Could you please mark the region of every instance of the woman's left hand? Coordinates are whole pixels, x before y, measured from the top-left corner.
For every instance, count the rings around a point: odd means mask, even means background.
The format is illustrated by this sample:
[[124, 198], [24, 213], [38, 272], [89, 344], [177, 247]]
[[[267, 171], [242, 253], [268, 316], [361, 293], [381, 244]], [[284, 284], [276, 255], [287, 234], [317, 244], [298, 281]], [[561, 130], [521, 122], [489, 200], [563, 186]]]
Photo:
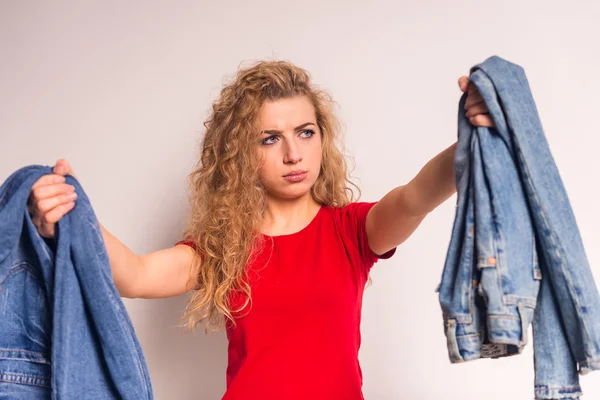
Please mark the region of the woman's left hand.
[[480, 94], [474, 85], [470, 84], [468, 77], [462, 76], [458, 81], [460, 89], [464, 92], [468, 91], [465, 107], [467, 111], [466, 115], [469, 119], [470, 123], [475, 126], [490, 127], [494, 127], [495, 125], [489, 113], [489, 111]]

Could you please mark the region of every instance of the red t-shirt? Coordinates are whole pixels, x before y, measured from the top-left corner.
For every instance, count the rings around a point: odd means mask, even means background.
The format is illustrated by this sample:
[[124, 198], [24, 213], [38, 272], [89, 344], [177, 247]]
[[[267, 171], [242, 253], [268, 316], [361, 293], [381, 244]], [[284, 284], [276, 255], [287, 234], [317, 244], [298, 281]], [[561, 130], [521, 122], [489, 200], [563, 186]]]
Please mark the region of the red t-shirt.
[[[247, 267], [252, 299], [250, 311], [244, 315], [236, 318], [236, 325], [227, 323], [228, 349], [227, 390], [222, 400], [250, 400], [339, 399], [349, 400], [362, 399], [362, 376], [358, 355], [361, 340], [360, 324], [363, 293], [370, 269], [377, 260], [392, 257], [396, 248], [379, 257], [369, 249], [365, 226], [367, 213], [375, 203], [356, 202], [343, 207], [322, 207], [307, 227], [293, 234], [272, 237], [268, 236], [263, 249]], [[233, 300], [233, 306], [240, 304]]]

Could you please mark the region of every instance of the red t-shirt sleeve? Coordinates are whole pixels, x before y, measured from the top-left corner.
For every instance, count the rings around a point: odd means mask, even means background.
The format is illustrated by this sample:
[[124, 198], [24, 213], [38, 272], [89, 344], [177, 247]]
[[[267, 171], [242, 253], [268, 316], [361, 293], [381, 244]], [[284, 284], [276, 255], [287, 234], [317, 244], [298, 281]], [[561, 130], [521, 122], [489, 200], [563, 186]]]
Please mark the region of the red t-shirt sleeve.
[[340, 208], [340, 222], [347, 239], [355, 246], [359, 253], [364, 266], [369, 270], [379, 259], [389, 259], [396, 253], [396, 247], [383, 254], [379, 255], [372, 251], [369, 245], [366, 229], [366, 220], [369, 210], [378, 202], [354, 202]]
[[201, 253], [199, 253], [196, 245], [193, 240], [184, 239], [175, 243], [174, 246], [181, 245], [185, 245], [190, 247], [197, 253], [195, 254], [200, 256], [200, 258], [203, 258]]
[[179, 245], [186, 245], [191, 247], [195, 250], [197, 250], [196, 246], [194, 242], [190, 240], [180, 240], [174, 244], [174, 246]]

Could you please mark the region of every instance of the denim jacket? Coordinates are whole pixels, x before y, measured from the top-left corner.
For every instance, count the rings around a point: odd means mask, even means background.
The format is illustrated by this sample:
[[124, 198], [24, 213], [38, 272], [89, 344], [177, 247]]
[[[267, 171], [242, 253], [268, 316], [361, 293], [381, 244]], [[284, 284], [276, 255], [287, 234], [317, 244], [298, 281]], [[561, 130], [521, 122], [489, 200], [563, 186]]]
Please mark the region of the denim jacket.
[[582, 395], [578, 375], [600, 368], [600, 299], [589, 265], [571, 206], [548, 145], [524, 71], [521, 67], [495, 56], [471, 69], [470, 80], [480, 92], [495, 123], [495, 128], [473, 127], [465, 116], [466, 94], [460, 99], [458, 121], [458, 143], [455, 158], [455, 176], [458, 195], [453, 229], [439, 291], [450, 361], [455, 363], [486, 357], [496, 358], [520, 353], [527, 342], [527, 328], [533, 324], [535, 379], [535, 399], [576, 398]]
[[76, 206], [58, 222], [56, 229], [56, 251], [49, 247], [37, 231], [27, 211], [27, 202], [33, 183], [44, 175], [52, 173], [51, 167], [29, 166], [16, 171], [0, 186], [0, 392], [13, 398], [92, 399], [153, 399], [152, 389], [145, 361], [131, 322], [113, 282], [108, 258], [99, 226], [88, 199], [78, 182], [71, 176], [67, 176], [67, 183], [74, 185], [79, 195]]

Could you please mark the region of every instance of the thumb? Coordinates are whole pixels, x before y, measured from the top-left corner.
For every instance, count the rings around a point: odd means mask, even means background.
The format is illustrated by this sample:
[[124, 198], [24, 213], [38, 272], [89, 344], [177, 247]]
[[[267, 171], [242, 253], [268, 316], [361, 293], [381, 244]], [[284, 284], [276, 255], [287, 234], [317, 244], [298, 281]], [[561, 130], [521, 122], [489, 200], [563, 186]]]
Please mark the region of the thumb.
[[460, 76], [458, 83], [461, 91], [464, 92], [468, 89], [469, 81], [468, 77], [464, 76], [462, 76], [461, 78]]
[[70, 174], [71, 175], [75, 177], [76, 177], [70, 165], [66, 160], [62, 159], [58, 160], [54, 168], [53, 167], [53, 172], [56, 174], [65, 176]]

